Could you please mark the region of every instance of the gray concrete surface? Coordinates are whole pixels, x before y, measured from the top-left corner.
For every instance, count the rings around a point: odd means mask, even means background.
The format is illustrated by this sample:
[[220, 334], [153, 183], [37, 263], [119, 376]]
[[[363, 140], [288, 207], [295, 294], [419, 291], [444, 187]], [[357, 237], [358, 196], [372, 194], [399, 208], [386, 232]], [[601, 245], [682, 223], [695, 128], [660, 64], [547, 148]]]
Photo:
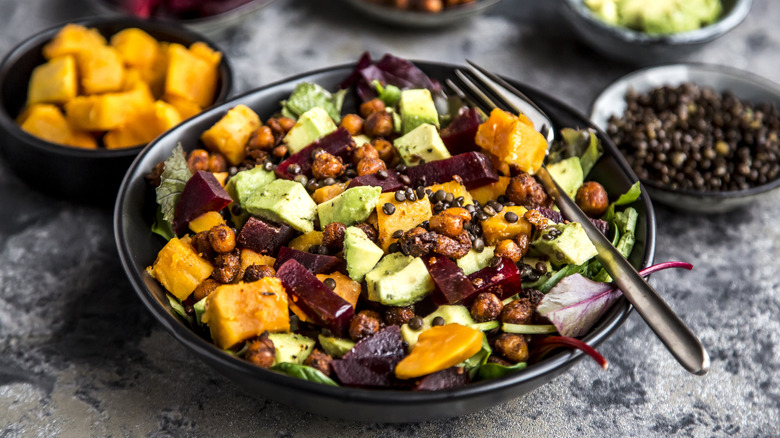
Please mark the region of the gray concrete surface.
[[[529, 395], [482, 412], [458, 418], [416, 424], [380, 425], [327, 419], [249, 395], [193, 357], [153, 320], [126, 282], [115, 251], [110, 212], [56, 200], [27, 188], [0, 158], [0, 437], [85, 437], [89, 436], [214, 437], [251, 436], [296, 437], [440, 436], [553, 437], [576, 436], [779, 436], [780, 430], [780, 300], [778, 280], [780, 195], [736, 213], [716, 216], [694, 216], [658, 207], [657, 261], [684, 260], [697, 266], [692, 272], [663, 272], [652, 277], [655, 285], [706, 344], [712, 357], [712, 371], [705, 377], [691, 376], [681, 369], [635, 313], [600, 349], [612, 365], [606, 373], [588, 360]], [[239, 92], [304, 71], [352, 61], [364, 50], [426, 60], [461, 63], [465, 57], [559, 97], [584, 113], [600, 89], [633, 67], [605, 60], [579, 43], [557, 16], [558, 1], [506, 0], [486, 15], [454, 27], [429, 31], [402, 31], [367, 20], [335, 0], [279, 0], [234, 28], [213, 36], [233, 62]], [[739, 28], [695, 54], [689, 60], [736, 66], [780, 82], [780, 5], [771, 0], [756, 0], [749, 17]], [[0, 0], [0, 53], [4, 53], [28, 35], [61, 21], [86, 15], [86, 5], [78, 1], [33, 0]]]

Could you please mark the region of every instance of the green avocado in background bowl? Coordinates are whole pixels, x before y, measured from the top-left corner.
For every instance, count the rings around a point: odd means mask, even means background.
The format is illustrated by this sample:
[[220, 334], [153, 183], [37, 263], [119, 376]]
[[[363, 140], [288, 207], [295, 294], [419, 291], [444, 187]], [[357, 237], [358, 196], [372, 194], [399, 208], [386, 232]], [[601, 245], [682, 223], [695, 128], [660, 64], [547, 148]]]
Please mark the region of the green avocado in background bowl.
[[720, 0], [584, 0], [585, 5], [604, 22], [611, 25], [620, 26], [654, 35], [672, 34], [696, 30], [713, 23], [719, 19], [723, 10]]

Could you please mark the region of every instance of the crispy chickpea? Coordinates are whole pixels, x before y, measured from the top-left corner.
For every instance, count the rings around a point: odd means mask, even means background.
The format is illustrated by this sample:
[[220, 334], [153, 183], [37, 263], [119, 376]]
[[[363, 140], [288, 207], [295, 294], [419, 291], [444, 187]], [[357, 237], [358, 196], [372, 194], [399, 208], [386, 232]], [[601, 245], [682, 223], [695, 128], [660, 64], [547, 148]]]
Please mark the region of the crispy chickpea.
[[429, 228], [430, 230], [447, 236], [455, 239], [463, 230], [463, 225], [471, 220], [471, 215], [466, 209], [458, 207], [453, 208], [449, 208], [433, 216], [429, 221]]
[[373, 145], [366, 143], [361, 146], [354, 151], [353, 156], [353, 163], [358, 164], [361, 160], [366, 159], [380, 159], [379, 154], [375, 147]]
[[282, 158], [287, 155], [288, 149], [288, 147], [284, 145], [281, 145], [274, 147], [272, 151], [272, 155], [276, 158]]
[[224, 284], [232, 282], [238, 274], [240, 269], [240, 259], [238, 251], [234, 250], [233, 252], [219, 254], [215, 257], [214, 262], [215, 267], [212, 273], [212, 277], [217, 281]]
[[328, 376], [332, 374], [331, 367], [332, 357], [318, 349], [315, 348], [305, 360], [304, 359], [303, 365], [309, 366], [318, 370], [324, 374]]
[[515, 263], [519, 262], [522, 257], [522, 254], [519, 247], [515, 241], [510, 239], [505, 239], [498, 242], [495, 248], [494, 254], [496, 257], [509, 258]]
[[312, 173], [314, 177], [322, 179], [327, 178], [336, 178], [342, 175], [345, 171], [345, 167], [340, 157], [337, 157], [327, 152], [322, 152], [317, 154], [312, 164]]
[[224, 224], [213, 226], [208, 232], [208, 238], [212, 249], [218, 253], [225, 253], [233, 251], [236, 246], [236, 239], [235, 232], [231, 228]]
[[266, 126], [261, 126], [252, 136], [248, 144], [250, 150], [256, 149], [265, 150], [269, 150], [273, 148], [275, 144], [275, 138], [273, 133], [270, 127]]
[[266, 126], [268, 126], [271, 130], [275, 137], [280, 135], [285, 134], [285, 132], [278, 119], [276, 118], [271, 118], [266, 121]]
[[378, 239], [378, 231], [370, 224], [366, 222], [365, 222], [354, 225], [366, 234], [366, 235], [372, 242], [376, 243]]
[[545, 229], [548, 225], [548, 219], [540, 212], [536, 209], [529, 209], [524, 213], [523, 218], [532, 225], [538, 230]]
[[384, 139], [374, 139], [371, 143], [377, 151], [380, 159], [384, 161], [389, 164], [393, 163], [395, 159], [397, 154], [396, 150], [391, 142]]
[[440, 12], [443, 8], [443, 4], [442, 0], [420, 0], [420, 6], [421, 10], [431, 13], [435, 13]]
[[280, 126], [282, 131], [285, 133], [289, 132], [292, 129], [296, 122], [294, 119], [287, 117], [278, 117], [277, 120]]
[[346, 226], [339, 222], [332, 222], [324, 227], [323, 232], [323, 245], [335, 252], [341, 251], [343, 247], [344, 238], [346, 230]]
[[498, 318], [503, 308], [503, 303], [495, 294], [487, 292], [483, 292], [476, 297], [470, 308], [470, 314], [476, 322], [483, 322], [495, 320]]
[[201, 231], [203, 232], [196, 233], [191, 240], [191, 244], [198, 254], [207, 259], [212, 259], [214, 250], [211, 245], [209, 237], [209, 231]]
[[209, 152], [203, 149], [195, 149], [189, 153], [187, 160], [187, 165], [189, 169], [193, 174], [199, 171], [208, 169], [209, 157]]
[[226, 172], [228, 167], [226, 159], [223, 154], [217, 153], [212, 153], [209, 157], [208, 161], [207, 170], [210, 172]]
[[355, 341], [361, 340], [378, 332], [381, 325], [380, 320], [380, 316], [377, 312], [369, 310], [363, 310], [353, 317], [349, 326], [349, 336]]
[[358, 135], [362, 131], [363, 125], [363, 119], [359, 115], [355, 114], [348, 114], [343, 117], [341, 121], [340, 126], [344, 128], [352, 135]]
[[384, 320], [386, 324], [391, 325], [402, 325], [407, 323], [415, 316], [415, 312], [411, 306], [405, 307], [388, 307], [384, 312]]
[[245, 282], [254, 282], [266, 277], [272, 277], [276, 275], [276, 272], [273, 267], [265, 265], [259, 265], [255, 264], [247, 267], [244, 273], [243, 280]]
[[603, 186], [599, 182], [591, 181], [584, 183], [578, 190], [576, 194], [575, 201], [576, 203], [588, 216], [596, 218], [602, 216], [610, 204], [607, 193]]
[[503, 358], [499, 356], [493, 355], [492, 355], [488, 358], [487, 362], [503, 366], [509, 366], [513, 365], [512, 363]]
[[512, 362], [523, 362], [527, 360], [529, 356], [527, 343], [522, 335], [506, 333], [503, 333], [496, 338], [495, 345], [496, 350], [506, 358]]
[[530, 239], [528, 235], [522, 233], [515, 236], [514, 241], [518, 247], [520, 254], [520, 258], [524, 257], [527, 253], [530, 247]]
[[369, 101], [365, 102], [361, 104], [359, 109], [360, 115], [364, 118], [366, 118], [372, 114], [378, 112], [384, 112], [386, 108], [385, 104], [380, 98], [376, 98]]
[[385, 137], [389, 135], [393, 132], [394, 127], [392, 115], [385, 111], [378, 111], [368, 116], [365, 120], [363, 126], [364, 133], [370, 137]]
[[436, 233], [432, 233], [435, 237], [435, 242], [432, 249], [434, 252], [453, 259], [459, 259], [467, 255], [472, 246], [468, 231], [463, 230], [457, 237], [453, 238]]
[[275, 347], [273, 341], [268, 337], [268, 333], [266, 332], [258, 338], [249, 342], [248, 348], [245, 357], [248, 361], [263, 368], [269, 368], [275, 363]]
[[505, 323], [518, 324], [529, 324], [532, 320], [534, 312], [534, 307], [528, 298], [520, 298], [513, 301], [504, 306], [501, 312], [500, 317], [501, 321]]
[[201, 300], [207, 296], [217, 288], [220, 284], [220, 283], [211, 278], [206, 278], [193, 292], [192, 297], [194, 300], [196, 302]]
[[516, 204], [530, 208], [549, 205], [550, 201], [541, 184], [537, 182], [535, 178], [531, 175], [526, 173], [522, 173], [512, 177], [506, 191], [506, 195], [508, 199]]
[[149, 183], [152, 187], [158, 187], [161, 182], [161, 176], [164, 170], [165, 163], [161, 161], [156, 164], [151, 172], [146, 175], [145, 174], [145, 178]]
[[399, 9], [408, 9], [410, 4], [410, 0], [394, 0], [394, 6]]
[[380, 159], [367, 158], [362, 160], [357, 164], [356, 169], [359, 176], [367, 175], [376, 173], [382, 170], [386, 170], [387, 168], [386, 163]]

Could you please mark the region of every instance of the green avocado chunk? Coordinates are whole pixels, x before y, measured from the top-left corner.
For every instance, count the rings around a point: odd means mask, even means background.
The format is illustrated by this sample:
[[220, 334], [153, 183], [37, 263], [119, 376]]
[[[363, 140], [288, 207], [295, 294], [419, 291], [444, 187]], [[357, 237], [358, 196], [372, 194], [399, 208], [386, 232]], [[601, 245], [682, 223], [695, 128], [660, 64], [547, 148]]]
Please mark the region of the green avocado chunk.
[[457, 265], [462, 269], [465, 275], [469, 275], [474, 272], [478, 271], [488, 266], [490, 261], [493, 257], [495, 248], [494, 246], [489, 246], [484, 248], [482, 252], [478, 252], [472, 248], [464, 257], [456, 260]]
[[547, 166], [547, 170], [560, 187], [573, 199], [575, 196], [584, 179], [582, 166], [579, 157], [573, 156]]
[[399, 106], [402, 122], [402, 128], [404, 134], [408, 133], [415, 129], [422, 124], [430, 124], [439, 127], [439, 115], [429, 89], [409, 89], [401, 91]]
[[359, 186], [348, 189], [334, 198], [317, 206], [317, 212], [319, 216], [320, 226], [324, 228], [327, 225], [334, 222], [339, 222], [347, 226], [359, 223], [365, 221], [375, 209], [382, 191], [381, 187], [369, 186]]
[[421, 164], [422, 161], [429, 162], [452, 157], [443, 142], [436, 127], [427, 123], [418, 126], [413, 130], [395, 140], [394, 144], [402, 160], [408, 166], [415, 166]]
[[354, 347], [355, 342], [350, 339], [331, 337], [327, 337], [320, 334], [318, 337], [319, 342], [325, 353], [333, 357], [342, 357]]
[[566, 224], [555, 224], [544, 229], [537, 238], [533, 241], [532, 245], [536, 250], [545, 254], [548, 256], [553, 265], [560, 266], [566, 264], [581, 265], [597, 255], [597, 250], [588, 237], [581, 224], [575, 222], [571, 222]]
[[282, 179], [277, 179], [264, 186], [261, 190], [253, 192], [246, 201], [244, 207], [249, 213], [271, 221], [284, 223], [303, 233], [313, 231], [317, 212], [317, 206], [301, 183]]
[[291, 130], [286, 135], [283, 141], [287, 145], [290, 154], [296, 153], [304, 148], [313, 142], [337, 129], [336, 125], [326, 110], [319, 107], [314, 107], [301, 115]]
[[316, 341], [305, 336], [293, 333], [272, 333], [267, 336], [273, 342], [275, 350], [275, 364], [286, 362], [300, 364], [307, 358], [313, 349]]
[[251, 169], [240, 171], [230, 178], [226, 186], [226, 190], [233, 200], [243, 206], [251, 194], [256, 191], [260, 190], [267, 184], [275, 180], [276, 177], [273, 171], [265, 171], [262, 166], [259, 165]]
[[361, 229], [356, 227], [348, 227], [345, 232], [345, 236], [343, 245], [344, 257], [346, 261], [348, 274], [351, 279], [361, 283], [365, 275], [375, 267], [384, 254], [383, 250], [371, 241]]
[[368, 295], [368, 299], [388, 306], [407, 306], [422, 299], [429, 293], [434, 290], [435, 286], [422, 259], [418, 257], [406, 256], [401, 253], [393, 253], [385, 256], [365, 277]]
[[433, 318], [442, 317], [445, 324], [456, 323], [466, 326], [473, 326], [475, 322], [470, 314], [469, 309], [462, 305], [441, 305], [435, 311], [423, 318], [423, 327], [419, 330], [413, 330], [405, 323], [401, 328], [401, 333], [403, 338], [411, 349], [416, 343], [419, 335], [432, 327]]

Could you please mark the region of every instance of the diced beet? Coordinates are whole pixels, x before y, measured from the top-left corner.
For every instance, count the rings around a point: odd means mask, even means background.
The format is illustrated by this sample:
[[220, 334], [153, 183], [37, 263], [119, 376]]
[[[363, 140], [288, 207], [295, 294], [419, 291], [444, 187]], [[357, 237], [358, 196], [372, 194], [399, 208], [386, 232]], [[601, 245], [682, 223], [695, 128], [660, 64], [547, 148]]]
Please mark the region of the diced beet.
[[[560, 223], [564, 222], [564, 218], [562, 214], [558, 211], [553, 210], [545, 207], [538, 207], [537, 209], [542, 215], [556, 223]], [[602, 232], [606, 236], [609, 229], [609, 223], [601, 219], [589, 218], [592, 224], [598, 229]]]
[[[341, 127], [335, 131], [321, 138], [284, 160], [275, 168], [276, 177], [293, 180], [296, 175], [301, 174], [311, 177], [311, 169], [314, 159], [312, 154], [315, 150], [320, 149], [333, 155], [343, 158], [348, 158], [351, 151], [353, 150], [354, 142], [350, 134], [345, 128]], [[300, 167], [300, 171], [295, 174], [288, 173], [288, 168], [295, 163]]]
[[521, 291], [521, 273], [517, 266], [509, 258], [502, 258], [501, 263], [495, 268], [489, 266], [473, 273], [468, 276], [468, 278], [476, 290], [472, 298], [483, 292], [490, 292], [496, 294], [500, 299], [505, 299]]
[[431, 293], [434, 302], [440, 305], [445, 304], [456, 304], [472, 296], [475, 292], [475, 288], [459, 266], [449, 258], [441, 255], [423, 257], [423, 260], [436, 286], [435, 290]]
[[280, 279], [290, 295], [290, 299], [302, 309], [306, 315], [312, 317], [317, 324], [330, 329], [338, 336], [344, 336], [354, 313], [352, 305], [335, 293], [300, 263], [294, 259], [290, 259], [279, 267], [275, 276]]
[[176, 207], [173, 226], [176, 233], [181, 234], [185, 232], [190, 221], [207, 212], [214, 211], [219, 211], [232, 202], [232, 199], [210, 171], [198, 171], [187, 181]]
[[327, 255], [314, 254], [287, 247], [280, 248], [273, 268], [277, 270], [287, 261], [293, 259], [297, 261], [313, 274], [318, 274], [331, 273], [340, 269], [342, 265], [342, 260], [338, 257]]
[[360, 186], [374, 186], [381, 187], [383, 192], [390, 192], [399, 190], [404, 186], [398, 178], [398, 173], [392, 170], [387, 170], [387, 178], [381, 178], [377, 173], [360, 176], [353, 178], [349, 183], [348, 188]]
[[332, 368], [343, 385], [347, 386], [370, 387], [386, 387], [398, 384], [394, 376], [394, 370], [396, 366], [406, 355], [406, 345], [401, 336], [400, 326], [392, 325], [375, 334], [358, 342], [343, 358], [332, 362]]
[[453, 180], [456, 175], [462, 179], [465, 186], [469, 190], [498, 181], [498, 175], [489, 157], [480, 152], [471, 152], [457, 155], [447, 159], [428, 162], [408, 169], [407, 174], [415, 185], [423, 185], [427, 186], [435, 184], [445, 183]]
[[452, 155], [456, 155], [478, 150], [479, 149], [475, 142], [475, 139], [478, 128], [482, 121], [478, 111], [474, 108], [466, 108], [461, 110], [448, 126], [441, 131], [441, 137], [446, 147]]
[[451, 367], [423, 377], [413, 388], [414, 391], [433, 391], [454, 388], [464, 386], [470, 382], [469, 374], [463, 368], [457, 367]]
[[245, 248], [264, 255], [274, 255], [288, 242], [295, 236], [296, 232], [293, 228], [285, 224], [278, 224], [263, 221], [254, 217], [250, 217], [242, 228], [237, 238], [237, 244], [239, 248]]

